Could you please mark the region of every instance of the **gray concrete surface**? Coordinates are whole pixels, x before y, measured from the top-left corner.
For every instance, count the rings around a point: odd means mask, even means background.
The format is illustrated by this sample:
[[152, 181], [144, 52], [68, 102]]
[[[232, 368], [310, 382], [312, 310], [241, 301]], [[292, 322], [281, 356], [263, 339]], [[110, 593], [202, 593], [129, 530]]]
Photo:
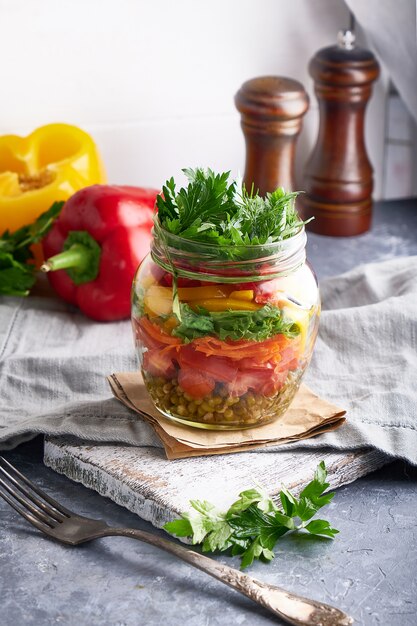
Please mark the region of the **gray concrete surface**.
[[[62, 546], [42, 537], [0, 499], [0, 626], [51, 626], [56, 624], [90, 626], [224, 626], [235, 625], [260, 626], [279, 622], [254, 604], [212, 579], [150, 546], [122, 538], [107, 538], [76, 548]], [[335, 604], [353, 616], [357, 624], [391, 626], [416, 626], [417, 621], [417, 469], [397, 461], [339, 490], [325, 515], [341, 532], [334, 541], [292, 536], [280, 540], [276, 558], [270, 565], [256, 564], [250, 569], [250, 575], [295, 592]], [[360, 263], [387, 259], [397, 255], [417, 254], [417, 201], [380, 203], [376, 208], [372, 232], [359, 237], [334, 239], [315, 235], [309, 235], [309, 257], [320, 278], [345, 271]], [[4, 455], [32, 479], [64, 504], [84, 515], [103, 518], [111, 523], [157, 531], [147, 523], [112, 502], [48, 469], [42, 464], [42, 440], [38, 438]], [[221, 555], [220, 560], [238, 566], [237, 560]]]

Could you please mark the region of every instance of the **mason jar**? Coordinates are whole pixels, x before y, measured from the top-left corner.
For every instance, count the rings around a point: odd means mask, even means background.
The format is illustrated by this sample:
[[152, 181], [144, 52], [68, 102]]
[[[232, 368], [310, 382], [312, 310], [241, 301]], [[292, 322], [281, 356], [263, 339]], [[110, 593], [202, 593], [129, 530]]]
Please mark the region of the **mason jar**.
[[156, 228], [151, 251], [138, 268], [132, 288], [132, 323], [137, 354], [145, 385], [155, 406], [164, 417], [185, 425], [208, 429], [238, 429], [259, 426], [280, 418], [293, 400], [310, 360], [317, 333], [320, 308], [317, 280], [305, 257], [306, 233], [303, 225], [294, 236], [273, 244], [225, 247], [187, 240]]

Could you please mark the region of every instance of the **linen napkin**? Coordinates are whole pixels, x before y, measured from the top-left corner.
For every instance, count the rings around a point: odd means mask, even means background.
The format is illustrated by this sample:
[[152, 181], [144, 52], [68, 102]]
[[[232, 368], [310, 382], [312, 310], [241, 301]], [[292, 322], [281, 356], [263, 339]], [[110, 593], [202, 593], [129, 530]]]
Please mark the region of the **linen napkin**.
[[125, 373], [113, 374], [108, 380], [113, 393], [124, 405], [135, 411], [148, 423], [152, 426], [162, 442], [168, 459], [239, 452], [305, 439], [339, 427], [343, 424], [345, 411], [318, 397], [304, 385], [301, 386], [288, 411], [275, 422], [258, 427], [231, 431], [220, 431], [200, 429], [178, 425], [162, 417], [153, 405], [146, 390], [141, 373]]
[[[294, 447], [350, 449], [373, 447], [417, 465], [417, 257], [402, 257], [380, 263], [366, 265], [321, 283], [323, 308], [318, 339], [305, 382], [316, 394], [347, 410], [346, 423], [339, 429], [297, 442], [263, 448], [252, 453], [257, 454]], [[98, 442], [119, 442], [143, 446], [163, 446], [151, 426], [110, 395], [106, 377], [113, 372], [134, 372], [137, 368], [129, 322], [106, 324], [95, 323], [56, 299], [31, 297], [24, 299], [2, 297], [0, 301], [0, 449], [11, 448], [39, 433], [55, 435], [73, 435], [80, 439]]]

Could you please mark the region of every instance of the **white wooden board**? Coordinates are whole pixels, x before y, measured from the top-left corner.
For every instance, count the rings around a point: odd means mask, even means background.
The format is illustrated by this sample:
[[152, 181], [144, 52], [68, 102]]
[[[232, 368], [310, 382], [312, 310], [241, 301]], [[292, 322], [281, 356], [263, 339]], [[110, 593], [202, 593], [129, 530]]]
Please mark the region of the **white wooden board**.
[[247, 452], [228, 455], [211, 456], [168, 461], [160, 448], [144, 448], [106, 444], [81, 445], [77, 442], [68, 438], [48, 438], [45, 443], [44, 461], [46, 465], [123, 506], [159, 528], [182, 512], [189, 509], [189, 499], [207, 499], [222, 509], [226, 509], [242, 490], [260, 485], [273, 496], [279, 492], [282, 483], [296, 492], [312, 479], [317, 464], [323, 459], [326, 464], [332, 489], [347, 484], [389, 462], [389, 457], [376, 450], [363, 450], [350, 452], [318, 451]]

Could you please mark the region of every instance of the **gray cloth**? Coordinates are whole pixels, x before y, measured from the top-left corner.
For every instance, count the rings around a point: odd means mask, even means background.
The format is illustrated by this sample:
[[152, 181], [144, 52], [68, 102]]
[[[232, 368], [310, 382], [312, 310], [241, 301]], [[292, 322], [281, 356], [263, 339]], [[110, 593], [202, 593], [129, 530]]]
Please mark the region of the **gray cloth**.
[[319, 336], [305, 382], [319, 394], [348, 410], [346, 424], [339, 430], [308, 441], [308, 447], [328, 446], [339, 449], [374, 447], [388, 454], [417, 464], [417, 256], [396, 259], [380, 263], [364, 265], [339, 277], [328, 279], [321, 285], [323, 308]]
[[151, 428], [112, 397], [106, 376], [113, 372], [137, 369], [130, 322], [106, 323], [95, 323], [56, 299], [32, 298], [1, 298], [0, 308], [0, 449], [10, 449], [40, 433], [59, 435], [69, 434], [87, 440], [102, 442], [121, 442], [142, 445], [160, 445]]
[[[363, 266], [343, 275], [323, 281], [321, 288], [323, 307], [319, 335], [314, 354], [305, 382], [316, 392], [348, 411], [346, 424], [338, 430], [300, 443], [288, 444], [285, 448], [329, 446], [339, 449], [374, 447], [390, 455], [417, 463], [417, 255]], [[142, 446], [161, 446], [151, 428], [116, 400], [111, 398], [105, 377], [112, 372], [134, 370], [136, 366], [130, 322], [106, 324], [94, 323], [60, 302], [45, 298], [2, 298], [0, 309], [0, 449], [11, 448], [39, 433], [70, 435], [86, 440], [100, 442], [120, 442]]]

